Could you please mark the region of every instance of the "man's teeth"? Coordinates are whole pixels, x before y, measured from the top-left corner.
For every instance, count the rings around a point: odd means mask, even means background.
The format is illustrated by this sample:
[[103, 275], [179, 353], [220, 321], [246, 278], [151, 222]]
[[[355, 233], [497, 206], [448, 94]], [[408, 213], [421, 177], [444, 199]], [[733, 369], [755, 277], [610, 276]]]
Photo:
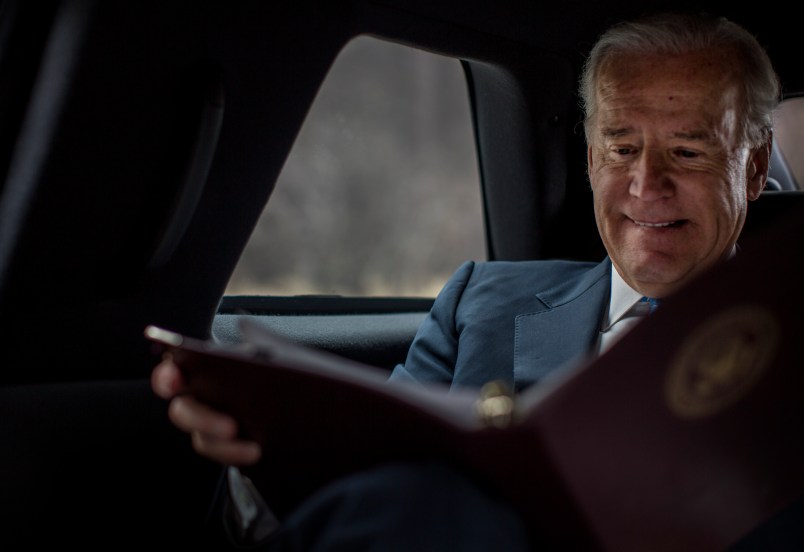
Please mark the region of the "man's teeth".
[[655, 228], [668, 227], [674, 225], [678, 221], [674, 221], [655, 223], [644, 222], [638, 221], [634, 221], [638, 226], [642, 226], [646, 227]]

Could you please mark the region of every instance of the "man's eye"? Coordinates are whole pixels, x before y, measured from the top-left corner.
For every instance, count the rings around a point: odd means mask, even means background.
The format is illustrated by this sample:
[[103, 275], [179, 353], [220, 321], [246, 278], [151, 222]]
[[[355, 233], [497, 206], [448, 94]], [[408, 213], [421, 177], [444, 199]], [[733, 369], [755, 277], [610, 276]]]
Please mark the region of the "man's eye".
[[614, 153], [618, 155], [628, 155], [632, 153], [632, 148], [624, 147], [616, 147], [618, 148], [614, 148]]
[[676, 153], [679, 157], [686, 158], [693, 158], [698, 157], [698, 153], [693, 151], [687, 150], [677, 150]]

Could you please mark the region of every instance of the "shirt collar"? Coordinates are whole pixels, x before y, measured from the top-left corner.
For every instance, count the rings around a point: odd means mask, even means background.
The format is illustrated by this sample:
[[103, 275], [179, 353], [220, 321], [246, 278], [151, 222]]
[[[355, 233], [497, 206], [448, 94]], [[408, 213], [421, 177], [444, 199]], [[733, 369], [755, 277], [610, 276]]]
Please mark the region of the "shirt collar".
[[604, 331], [613, 325], [629, 311], [642, 298], [642, 294], [631, 288], [621, 277], [615, 267], [612, 266], [611, 275], [611, 293], [607, 318], [604, 320], [603, 329]]

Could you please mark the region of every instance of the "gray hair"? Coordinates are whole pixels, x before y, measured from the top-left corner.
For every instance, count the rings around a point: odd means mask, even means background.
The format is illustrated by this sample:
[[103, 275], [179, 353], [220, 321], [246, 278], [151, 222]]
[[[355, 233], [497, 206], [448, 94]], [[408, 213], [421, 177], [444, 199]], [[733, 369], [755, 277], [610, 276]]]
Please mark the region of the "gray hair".
[[742, 79], [742, 97], [741, 138], [753, 147], [766, 143], [773, 130], [773, 113], [780, 99], [780, 86], [778, 77], [766, 52], [754, 36], [741, 26], [725, 18], [701, 14], [661, 13], [613, 26], [598, 39], [584, 65], [580, 81], [579, 93], [585, 116], [584, 125], [588, 141], [592, 121], [596, 112], [596, 90], [601, 68], [605, 62], [613, 56], [629, 54], [651, 53], [673, 55], [716, 49], [726, 52], [730, 57], [737, 75]]

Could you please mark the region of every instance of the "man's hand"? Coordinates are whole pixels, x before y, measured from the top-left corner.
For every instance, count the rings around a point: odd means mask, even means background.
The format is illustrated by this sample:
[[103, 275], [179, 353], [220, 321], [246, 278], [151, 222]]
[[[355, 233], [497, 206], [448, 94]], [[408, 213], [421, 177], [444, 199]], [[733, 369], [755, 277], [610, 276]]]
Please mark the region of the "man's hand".
[[193, 447], [199, 454], [224, 465], [243, 466], [254, 464], [261, 458], [261, 448], [257, 442], [237, 440], [238, 427], [235, 420], [229, 416], [215, 410], [186, 394], [185, 384], [178, 366], [170, 360], [164, 360], [152, 371], [151, 382], [153, 391], [159, 396], [170, 401], [168, 412], [170, 420], [180, 429], [190, 434]]

